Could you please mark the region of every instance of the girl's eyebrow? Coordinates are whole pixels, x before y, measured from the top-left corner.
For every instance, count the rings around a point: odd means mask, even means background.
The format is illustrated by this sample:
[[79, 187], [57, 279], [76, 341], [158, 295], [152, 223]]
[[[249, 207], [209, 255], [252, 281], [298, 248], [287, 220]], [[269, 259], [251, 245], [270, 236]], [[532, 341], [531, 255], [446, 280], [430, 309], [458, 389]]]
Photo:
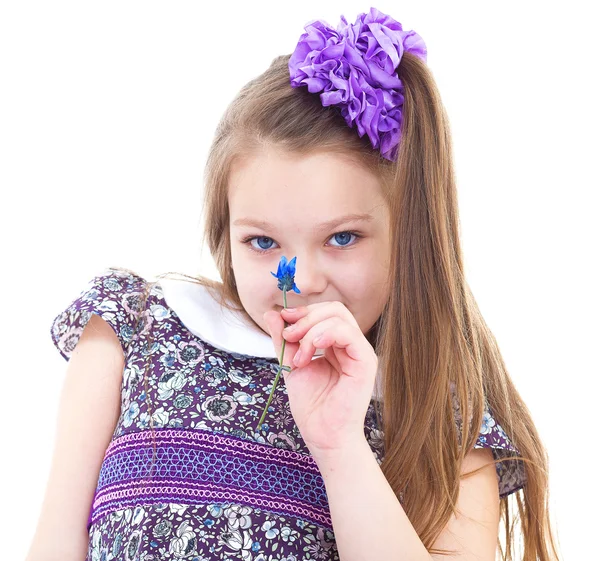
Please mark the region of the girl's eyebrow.
[[[328, 231], [342, 224], [352, 221], [371, 221], [375, 218], [371, 214], [365, 213], [351, 213], [322, 223], [316, 226], [314, 230], [319, 232]], [[277, 230], [268, 221], [264, 220], [255, 219], [248, 217], [236, 219], [233, 223], [233, 226], [254, 226], [269, 231]]]

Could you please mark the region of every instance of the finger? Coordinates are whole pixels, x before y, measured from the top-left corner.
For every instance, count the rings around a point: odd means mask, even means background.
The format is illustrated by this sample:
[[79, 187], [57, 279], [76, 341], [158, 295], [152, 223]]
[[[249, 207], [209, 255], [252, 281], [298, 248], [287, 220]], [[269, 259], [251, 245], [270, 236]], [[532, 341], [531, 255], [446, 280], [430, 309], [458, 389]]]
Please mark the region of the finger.
[[309, 310], [307, 306], [302, 306], [295, 308], [282, 308], [280, 311], [281, 316], [289, 323], [295, 322], [302, 317], [303, 317], [309, 313]]
[[[321, 348], [325, 349], [331, 347], [345, 352], [336, 353], [342, 372], [350, 376], [361, 377], [365, 376], [365, 367], [375, 375], [377, 367], [377, 359], [374, 349], [366, 339], [359, 328], [349, 324], [338, 317], [333, 317], [317, 324], [310, 329], [300, 343], [301, 355], [297, 367], [303, 367], [311, 361], [316, 348]], [[313, 341], [318, 335], [322, 336], [317, 342]]]
[[296, 312], [290, 312], [285, 309], [280, 310], [282, 317], [290, 323], [290, 327], [284, 331], [284, 338], [289, 342], [297, 342], [303, 337], [312, 326], [331, 317], [338, 317], [359, 329], [359, 325], [351, 312], [340, 301], [330, 301], [298, 308]]

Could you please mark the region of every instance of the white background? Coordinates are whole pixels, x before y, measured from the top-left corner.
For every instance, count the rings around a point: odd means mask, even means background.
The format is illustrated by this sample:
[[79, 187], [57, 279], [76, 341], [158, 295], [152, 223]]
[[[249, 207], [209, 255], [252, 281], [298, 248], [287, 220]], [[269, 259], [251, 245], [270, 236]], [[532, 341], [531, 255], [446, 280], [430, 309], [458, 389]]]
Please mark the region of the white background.
[[[75, 298], [90, 278], [109, 265], [128, 267], [149, 277], [168, 270], [218, 277], [207, 249], [200, 259], [200, 222], [203, 166], [217, 121], [239, 88], [267, 68], [274, 56], [291, 53], [309, 20], [323, 19], [335, 27], [342, 13], [350, 22], [372, 5], [354, 1], [317, 1], [287, 2], [231, 3], [127, 1], [2, 3], [0, 14], [0, 158], [3, 319], [1, 323], [3, 419], [0, 540], [3, 559], [24, 559], [35, 528], [50, 464], [59, 396], [66, 364], [51, 343], [50, 321]], [[598, 532], [597, 428], [598, 378], [598, 195], [599, 113], [597, 28], [587, 2], [396, 2], [380, 0], [375, 7], [419, 33], [428, 45], [428, 58], [450, 118], [454, 142], [462, 237], [468, 280], [488, 324], [496, 336], [510, 373], [533, 415], [550, 456], [550, 503], [565, 559], [588, 559]]]

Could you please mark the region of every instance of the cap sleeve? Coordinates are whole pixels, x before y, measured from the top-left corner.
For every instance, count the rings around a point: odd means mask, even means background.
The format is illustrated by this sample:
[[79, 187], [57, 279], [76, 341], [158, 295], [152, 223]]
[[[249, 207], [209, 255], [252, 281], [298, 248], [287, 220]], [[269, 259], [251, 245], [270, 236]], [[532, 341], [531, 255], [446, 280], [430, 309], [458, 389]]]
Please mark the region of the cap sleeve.
[[[490, 448], [496, 463], [495, 465], [498, 479], [499, 493], [501, 499], [523, 488], [526, 482], [526, 475], [524, 462], [516, 457], [520, 455], [518, 448], [514, 446], [507, 434], [494, 418], [488, 404], [486, 404], [479, 434], [475, 444], [473, 448]], [[461, 428], [461, 419], [455, 384], [450, 383], [454, 412], [454, 417], [460, 440]], [[508, 458], [508, 461], [499, 461]]]
[[90, 280], [77, 297], [69, 306], [55, 317], [51, 325], [51, 336], [54, 344], [65, 360], [69, 360], [76, 345], [80, 338], [82, 333], [92, 314], [96, 314], [103, 318], [113, 329], [119, 340], [125, 356], [127, 355], [128, 344], [132, 340], [139, 314], [141, 300], [146, 284], [145, 279], [131, 272], [125, 272], [115, 268], [108, 268]]
[[523, 461], [514, 457], [520, 455], [519, 451], [513, 444], [508, 436], [500, 425], [494, 418], [490, 409], [486, 406], [478, 438], [473, 448], [490, 448], [496, 460], [507, 458], [514, 458], [509, 461], [496, 461], [496, 471], [498, 476], [499, 492], [501, 498], [509, 495], [524, 487], [526, 480], [525, 467]]

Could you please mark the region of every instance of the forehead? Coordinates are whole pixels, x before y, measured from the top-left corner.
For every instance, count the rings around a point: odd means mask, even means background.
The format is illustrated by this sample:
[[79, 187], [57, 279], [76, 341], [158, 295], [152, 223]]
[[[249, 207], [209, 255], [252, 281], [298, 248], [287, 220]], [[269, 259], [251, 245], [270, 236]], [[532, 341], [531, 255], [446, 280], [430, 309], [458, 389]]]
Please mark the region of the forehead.
[[384, 201], [379, 178], [363, 166], [353, 162], [349, 156], [325, 152], [302, 155], [272, 150], [265, 151], [234, 163], [229, 176], [228, 195], [231, 218], [252, 217], [265, 218], [284, 215], [300, 215], [308, 213], [316, 219], [320, 218], [324, 221], [334, 215], [371, 212], [375, 207], [383, 206]]

